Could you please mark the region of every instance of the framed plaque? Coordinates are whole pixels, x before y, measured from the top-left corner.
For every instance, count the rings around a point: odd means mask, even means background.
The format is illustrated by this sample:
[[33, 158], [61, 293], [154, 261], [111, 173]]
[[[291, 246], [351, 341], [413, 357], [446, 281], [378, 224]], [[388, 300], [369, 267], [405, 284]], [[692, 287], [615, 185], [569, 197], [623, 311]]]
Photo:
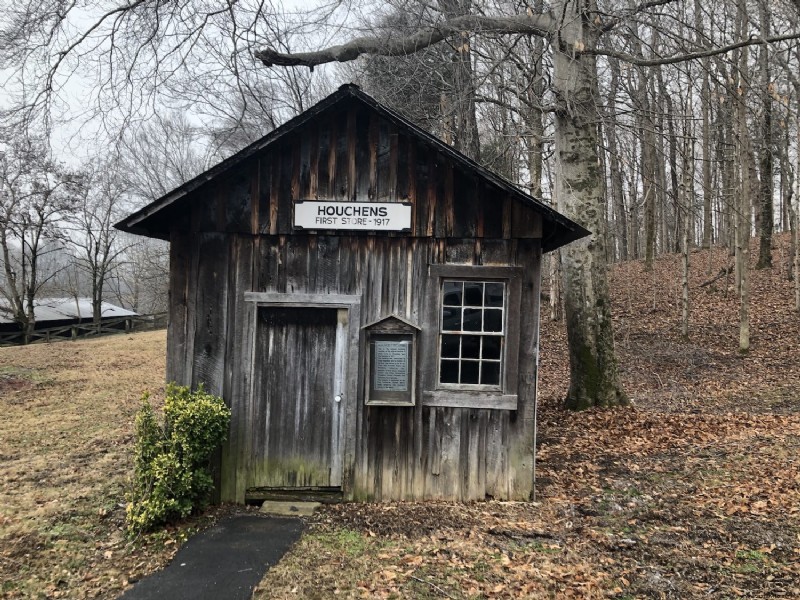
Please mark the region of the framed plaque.
[[367, 385], [367, 404], [400, 405], [414, 405], [414, 335], [403, 333], [373, 333], [368, 336]]

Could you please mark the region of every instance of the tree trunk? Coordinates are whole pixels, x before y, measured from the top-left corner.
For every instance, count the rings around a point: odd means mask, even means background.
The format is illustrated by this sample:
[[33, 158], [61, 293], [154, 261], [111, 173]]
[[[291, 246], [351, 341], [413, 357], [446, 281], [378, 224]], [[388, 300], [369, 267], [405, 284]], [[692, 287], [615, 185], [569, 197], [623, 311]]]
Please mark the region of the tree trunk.
[[554, 252], [549, 254], [550, 299], [549, 297], [550, 313], [550, 321], [560, 321], [562, 316], [561, 311], [562, 302], [561, 301], [561, 295], [560, 252]]
[[[710, 79], [710, 61], [707, 57], [701, 60], [702, 81], [700, 102], [701, 106], [702, 130], [702, 155], [703, 225], [702, 248], [710, 249], [713, 239], [712, 194], [711, 159], [711, 147], [710, 116], [711, 106]], [[700, 0], [694, 0], [695, 28], [698, 46], [702, 46], [705, 42], [703, 11]], [[709, 261], [707, 274], [710, 274], [711, 265]]]
[[[760, 166], [760, 185], [759, 202], [760, 206], [759, 233], [760, 237], [759, 246], [759, 256], [756, 269], [772, 268], [772, 253], [771, 249], [773, 230], [773, 135], [771, 81], [769, 59], [769, 53], [770, 45], [766, 44], [759, 47], [760, 92], [762, 101], [762, 132]], [[759, 8], [762, 36], [768, 36], [771, 28], [771, 14], [768, 0], [760, 0]]]
[[684, 137], [683, 169], [682, 180], [679, 190], [680, 202], [678, 208], [683, 210], [682, 261], [682, 321], [681, 334], [684, 339], [688, 341], [689, 333], [689, 316], [690, 312], [689, 299], [689, 270], [690, 266], [691, 222], [689, 215], [692, 204], [692, 185], [693, 181], [692, 172], [694, 161], [694, 142], [688, 140], [688, 133]]
[[[748, 352], [750, 345], [749, 292], [749, 243], [751, 224], [750, 218], [751, 208], [750, 196], [751, 192], [751, 158], [749, 133], [747, 125], [747, 108], [748, 84], [746, 76], [747, 67], [748, 47], [740, 49], [738, 64], [737, 125], [739, 143], [738, 146], [741, 177], [740, 196], [738, 217], [736, 258], [737, 270], [739, 277], [739, 352]], [[746, 0], [739, 0], [738, 20], [740, 34], [744, 36], [746, 25]]]
[[583, 49], [596, 47], [597, 32], [593, 27], [589, 11], [597, 9], [592, 0], [563, 0], [557, 12], [563, 19], [559, 41], [554, 43], [554, 82], [559, 103], [555, 115], [556, 122], [555, 135], [557, 196], [560, 210], [591, 231], [592, 236], [562, 248], [562, 266], [570, 361], [570, 385], [566, 401], [568, 407], [574, 409], [623, 404], [627, 402], [619, 381], [615, 354], [606, 275], [603, 189], [598, 158], [597, 119], [595, 100], [598, 94], [596, 60], [594, 56], [581, 53]]
[[620, 260], [628, 260], [628, 237], [627, 233], [628, 227], [624, 193], [623, 174], [618, 155], [616, 124], [616, 98], [619, 82], [619, 62], [611, 58], [609, 62], [611, 73], [611, 81], [606, 113], [607, 123], [606, 130], [610, 175], [610, 191], [613, 204], [615, 232], [618, 237], [616, 245], [618, 249], [618, 256]]
[[[798, 189], [796, 195], [796, 207], [794, 211], [794, 229], [793, 233], [794, 245], [794, 270], [795, 292], [795, 310], [800, 313], [800, 153], [799, 151], [797, 157], [796, 182]], [[800, 147], [800, 118], [798, 118], [797, 139], [799, 149]]]
[[656, 232], [656, 221], [655, 217], [657, 178], [658, 170], [656, 165], [655, 126], [653, 120], [648, 88], [648, 79], [645, 70], [641, 69], [639, 73], [639, 81], [637, 93], [638, 107], [637, 122], [641, 144], [641, 166], [642, 188], [644, 207], [644, 234], [645, 258], [644, 269], [648, 272], [652, 270], [655, 252]]
[[[454, 147], [474, 160], [480, 163], [480, 147], [479, 134], [477, 126], [475, 98], [475, 85], [472, 68], [470, 35], [466, 31], [462, 31], [453, 41], [454, 45], [450, 70], [450, 79], [451, 91], [449, 100], [452, 122], [452, 142]], [[472, 0], [440, 0], [439, 4], [442, 12], [448, 19], [470, 14], [472, 6]]]

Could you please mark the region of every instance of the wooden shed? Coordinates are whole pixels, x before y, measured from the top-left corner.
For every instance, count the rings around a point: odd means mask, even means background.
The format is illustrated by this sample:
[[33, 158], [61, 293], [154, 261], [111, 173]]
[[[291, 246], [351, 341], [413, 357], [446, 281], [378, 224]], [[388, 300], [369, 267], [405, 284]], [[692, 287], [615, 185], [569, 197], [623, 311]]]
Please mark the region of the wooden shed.
[[219, 492], [222, 500], [241, 502], [290, 494], [326, 494], [347, 500], [530, 498], [534, 477], [541, 255], [588, 234], [586, 230], [401, 117], [352, 85], [347, 85], [232, 157], [118, 223], [119, 230], [170, 240], [170, 318], [168, 332], [167, 379], [186, 385], [204, 384], [231, 406], [233, 417], [219, 463]]

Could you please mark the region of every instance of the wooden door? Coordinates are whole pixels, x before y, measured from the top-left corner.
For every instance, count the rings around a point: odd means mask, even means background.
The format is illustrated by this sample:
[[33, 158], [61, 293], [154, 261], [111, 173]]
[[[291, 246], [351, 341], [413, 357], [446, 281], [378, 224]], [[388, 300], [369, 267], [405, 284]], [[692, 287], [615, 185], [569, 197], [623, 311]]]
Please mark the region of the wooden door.
[[247, 488], [320, 488], [341, 487], [345, 404], [344, 387], [347, 351], [347, 309], [333, 308], [305, 308], [260, 306], [258, 312], [254, 364], [252, 460]]

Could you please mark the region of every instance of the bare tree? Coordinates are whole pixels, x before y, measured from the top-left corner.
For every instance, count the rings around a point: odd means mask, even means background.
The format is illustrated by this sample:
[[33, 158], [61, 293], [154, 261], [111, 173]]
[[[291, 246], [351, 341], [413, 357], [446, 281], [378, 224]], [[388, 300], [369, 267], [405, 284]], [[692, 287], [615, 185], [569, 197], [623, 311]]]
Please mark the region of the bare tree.
[[33, 143], [12, 138], [12, 143], [0, 155], [0, 251], [4, 278], [0, 290], [5, 302], [0, 309], [7, 311], [28, 337], [35, 326], [35, 302], [44, 286], [56, 275], [58, 268], [45, 268], [46, 258], [63, 247], [63, 237], [58, 223], [74, 210], [83, 182], [60, 165], [49, 159], [42, 143]]
[[111, 274], [107, 283], [109, 294], [119, 304], [141, 314], [149, 314], [165, 312], [168, 306], [169, 256], [164, 243], [157, 240], [121, 235], [120, 241], [125, 250], [118, 258], [118, 265]]
[[174, 113], [165, 116], [157, 115], [150, 121], [128, 131], [119, 142], [115, 162], [115, 166], [130, 195], [143, 201], [152, 201], [205, 170], [211, 164], [212, 154], [204, 138], [204, 133], [198, 126], [191, 124], [184, 114]]
[[102, 317], [102, 303], [105, 299], [107, 283], [126, 248], [118, 240], [118, 232], [112, 227], [116, 220], [122, 216], [125, 199], [125, 186], [117, 176], [112, 164], [95, 164], [93, 171], [87, 175], [83, 193], [75, 210], [66, 219], [72, 228], [70, 244], [74, 250], [74, 261], [78, 271], [88, 283], [91, 302], [93, 323], [98, 325]]

